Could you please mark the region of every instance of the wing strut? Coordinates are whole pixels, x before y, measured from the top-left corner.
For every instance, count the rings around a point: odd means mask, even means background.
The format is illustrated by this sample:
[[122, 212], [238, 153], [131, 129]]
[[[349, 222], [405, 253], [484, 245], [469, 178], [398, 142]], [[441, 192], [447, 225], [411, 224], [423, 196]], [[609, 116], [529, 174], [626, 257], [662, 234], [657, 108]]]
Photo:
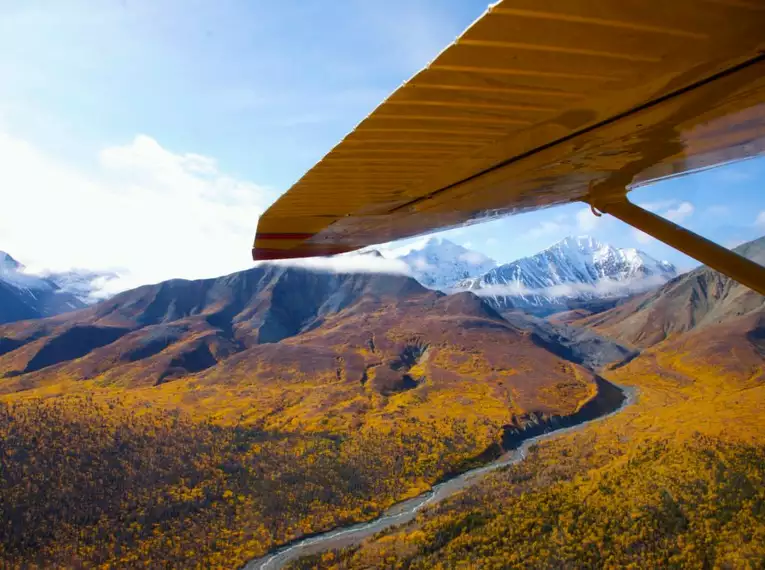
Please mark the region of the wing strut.
[[765, 267], [723, 247], [701, 236], [632, 203], [624, 195], [602, 203], [590, 202], [593, 208], [611, 215], [672, 247], [677, 249], [761, 294], [765, 295]]

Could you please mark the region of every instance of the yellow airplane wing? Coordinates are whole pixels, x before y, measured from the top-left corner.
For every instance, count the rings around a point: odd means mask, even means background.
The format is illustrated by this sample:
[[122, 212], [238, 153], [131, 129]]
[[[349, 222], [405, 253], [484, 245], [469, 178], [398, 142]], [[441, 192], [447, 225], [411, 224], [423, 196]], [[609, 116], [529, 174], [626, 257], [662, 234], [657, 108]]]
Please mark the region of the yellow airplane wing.
[[[644, 218], [625, 198], [630, 189], [657, 179], [759, 154], [765, 151], [765, 0], [504, 0], [495, 4], [429, 65], [400, 87], [269, 208], [259, 220], [253, 251], [254, 259], [272, 259], [332, 254], [491, 218], [576, 201], [587, 201], [596, 212], [608, 212], [706, 262], [725, 253], [708, 250], [715, 244], [697, 241], [695, 234], [681, 235], [663, 219]], [[748, 276], [765, 292], [765, 272]]]

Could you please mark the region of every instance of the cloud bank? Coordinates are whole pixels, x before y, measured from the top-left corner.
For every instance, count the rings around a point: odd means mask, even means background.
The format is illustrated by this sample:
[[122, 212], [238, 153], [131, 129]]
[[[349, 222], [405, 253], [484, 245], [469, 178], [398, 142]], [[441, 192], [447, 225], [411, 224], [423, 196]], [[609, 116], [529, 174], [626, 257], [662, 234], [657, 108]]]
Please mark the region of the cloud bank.
[[411, 270], [406, 263], [398, 259], [389, 259], [384, 257], [361, 253], [352, 253], [328, 257], [321, 257], [258, 262], [254, 265], [273, 265], [283, 267], [292, 267], [310, 270], [337, 273], [375, 273], [411, 276]]
[[468, 251], [459, 255], [458, 260], [463, 261], [470, 265], [480, 265], [487, 262], [487, 257], [481, 253], [476, 251]]
[[652, 276], [625, 281], [619, 281], [608, 279], [604, 279], [592, 284], [577, 283], [563, 284], [540, 288], [529, 288], [517, 283], [513, 283], [502, 285], [493, 285], [478, 289], [471, 289], [472, 292], [481, 297], [500, 297], [504, 296], [519, 297], [541, 296], [550, 299], [558, 298], [595, 297], [623, 296], [643, 292], [661, 285], [666, 282], [661, 276]]
[[0, 246], [27, 265], [30, 272], [63, 271], [79, 267], [119, 274], [121, 279], [104, 282], [105, 292], [112, 293], [135, 286], [177, 277], [194, 278], [216, 276], [251, 266], [250, 248], [259, 215], [276, 194], [268, 189], [223, 173], [214, 159], [194, 153], [176, 153], [165, 148], [148, 135], [138, 135], [129, 143], [102, 149], [95, 155], [95, 168], [75, 169], [54, 159], [25, 141], [0, 133], [0, 153], [4, 165], [0, 172]]
[[[129, 143], [101, 149], [95, 157], [96, 169], [71, 169], [26, 142], [0, 133], [0, 152], [5, 166], [0, 173], [0, 247], [27, 265], [27, 274], [45, 275], [75, 273], [93, 275], [86, 283], [73, 284], [86, 299], [99, 300], [130, 288], [174, 278], [192, 279], [219, 276], [251, 267], [250, 248], [260, 214], [278, 193], [224, 173], [213, 158], [198, 154], [173, 152], [148, 135], [138, 135]], [[340, 256], [267, 262], [273, 265], [339, 273], [379, 273], [411, 276], [411, 269], [403, 260], [356, 252]]]

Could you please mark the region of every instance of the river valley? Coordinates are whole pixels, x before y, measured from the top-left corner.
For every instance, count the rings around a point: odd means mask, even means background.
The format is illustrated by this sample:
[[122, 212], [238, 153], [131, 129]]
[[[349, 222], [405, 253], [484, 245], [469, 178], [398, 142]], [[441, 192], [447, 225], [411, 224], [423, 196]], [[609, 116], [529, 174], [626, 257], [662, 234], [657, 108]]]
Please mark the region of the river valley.
[[340, 528], [297, 540], [278, 549], [260, 558], [252, 560], [244, 566], [242, 570], [276, 570], [282, 568], [287, 562], [326, 550], [346, 547], [359, 543], [364, 539], [386, 529], [409, 522], [416, 517], [419, 511], [475, 484], [487, 473], [523, 461], [530, 446], [541, 441], [581, 428], [591, 422], [601, 420], [619, 412], [633, 403], [636, 397], [636, 388], [618, 386], [623, 396], [619, 405], [614, 409], [606, 410], [594, 417], [590, 409], [582, 415], [572, 416], [573, 426], [570, 422], [562, 423], [559, 429], [552, 428], [548, 431], [523, 440], [517, 447], [505, 453], [495, 460], [483, 466], [470, 470], [437, 484], [430, 490], [417, 496], [393, 505], [379, 517], [371, 521]]

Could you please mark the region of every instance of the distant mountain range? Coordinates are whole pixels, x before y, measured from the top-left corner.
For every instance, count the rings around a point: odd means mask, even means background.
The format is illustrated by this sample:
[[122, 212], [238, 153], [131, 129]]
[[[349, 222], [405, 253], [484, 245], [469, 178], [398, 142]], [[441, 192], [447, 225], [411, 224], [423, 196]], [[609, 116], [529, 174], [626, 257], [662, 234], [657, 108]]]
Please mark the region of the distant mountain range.
[[[24, 294], [41, 305], [21, 304], [29, 312], [56, 309], [44, 299], [70, 304], [67, 313], [0, 326], [0, 366], [8, 381], [19, 376], [23, 385], [61, 374], [70, 379], [100, 378], [104, 382], [128, 382], [132, 385], [154, 385], [209, 370], [217, 375], [247, 371], [278, 379], [286, 370], [356, 379], [363, 385], [368, 379], [381, 394], [410, 389], [418, 383], [414, 373], [426, 348], [459, 345], [469, 352], [484, 345], [481, 363], [502, 357], [514, 362], [547, 362], [537, 372], [547, 371], [557, 357], [592, 369], [631, 357], [636, 349], [648, 347], [677, 333], [750, 318], [735, 330], [750, 331], [751, 342], [762, 344], [762, 320], [765, 298], [705, 267], [673, 279], [657, 289], [635, 297], [610, 310], [569, 323], [545, 321], [518, 311], [495, 312], [495, 298], [477, 297], [468, 290], [448, 295], [425, 288], [409, 276], [384, 274], [323, 272], [278, 265], [265, 265], [218, 278], [192, 281], [172, 280], [127, 291], [89, 307], [48, 279], [26, 276], [20, 264], [6, 254], [1, 259], [3, 292], [12, 291], [14, 301], [24, 303]], [[605, 279], [665, 278], [674, 268], [634, 251], [616, 250], [590, 239], [568, 239], [533, 257], [489, 271], [490, 275], [515, 268], [519, 281], [538, 288], [553, 277], [560, 283], [586, 283], [595, 287]], [[765, 238], [737, 248], [739, 252], [761, 262], [765, 261]], [[2, 302], [3, 310], [16, 306]]]
[[[7, 378], [22, 377], [24, 385], [61, 374], [68, 378], [101, 378], [103, 382], [127, 382], [134, 386], [159, 384], [208, 370], [218, 375], [248, 370], [273, 380], [300, 370], [317, 377], [353, 378], [361, 387], [367, 380], [381, 395], [416, 387], [415, 369], [428, 346], [438, 347], [437, 352], [447, 354], [449, 345], [486, 355], [476, 366], [490, 374], [512, 369], [511, 362], [528, 362], [529, 382], [563, 382], [570, 369], [556, 363], [562, 359], [588, 365], [577, 338], [567, 338], [558, 331], [537, 329], [532, 321], [509, 323], [479, 298], [468, 292], [450, 295], [426, 289], [409, 276], [376, 274], [340, 274], [273, 265], [266, 265], [219, 278], [193, 281], [174, 280], [130, 290], [90, 307], [50, 318], [25, 321], [0, 327], [0, 366]], [[601, 341], [599, 358], [610, 361], [624, 357], [628, 353], [608, 341]], [[517, 386], [525, 384], [526, 371], [511, 380]], [[446, 365], [434, 357], [433, 366]], [[367, 363], [359, 355], [368, 354]]]
[[422, 248], [415, 249], [398, 258], [409, 266], [412, 275], [424, 286], [432, 289], [443, 290], [449, 290], [459, 281], [484, 274], [496, 266], [496, 262], [483, 254], [469, 249], [445, 239], [437, 238], [430, 238]]
[[[538, 316], [544, 316], [568, 309], [586, 307], [588, 312], [596, 312], [610, 308], [627, 295], [660, 285], [676, 275], [676, 270], [671, 264], [655, 260], [646, 254], [635, 249], [618, 249], [587, 237], [570, 237], [533, 256], [497, 267], [496, 262], [483, 254], [445, 239], [433, 238], [420, 247], [398, 257], [416, 280], [425, 287], [450, 293], [469, 290], [486, 299], [492, 307], [501, 311], [518, 310]], [[78, 309], [103, 299], [101, 289], [104, 283], [117, 278], [116, 274], [83, 270], [32, 275], [26, 272], [23, 265], [7, 254], [0, 252], [0, 323], [55, 315]]]
[[0, 323], [14, 322], [20, 320], [47, 317], [79, 309], [102, 299], [101, 286], [110, 280], [118, 278], [116, 274], [109, 272], [101, 272], [85, 270], [72, 270], [64, 272], [48, 272], [37, 275], [27, 272], [25, 266], [6, 252], [0, 251]]
[[[21, 408], [11, 417], [3, 406], [3, 426], [18, 466], [29, 456], [29, 469], [16, 469], [6, 496], [19, 497], [13, 520], [25, 521], [30, 502], [39, 505], [36, 529], [51, 529], [50, 512], [58, 525], [79, 524], [60, 544], [76, 543], [83, 527], [98, 541], [102, 533], [88, 526], [108, 515], [116, 528], [128, 528], [124, 505], [135, 505], [133, 489], [157, 495], [136, 517], [149, 513], [181, 530], [188, 528], [182, 516], [232, 505], [219, 519], [203, 518], [197, 527], [206, 543], [212, 528], [266, 528], [273, 520], [281, 528], [293, 504], [312, 513], [338, 508], [338, 522], [328, 521], [330, 528], [347, 520], [347, 508], [358, 496], [377, 503], [388, 484], [405, 498], [412, 496], [407, 485], [429, 483], [497, 456], [524, 436], [615, 409], [624, 397], [578, 358], [600, 350], [602, 361], [622, 360], [627, 351], [592, 334], [583, 340], [565, 338], [558, 329], [538, 329], [532, 321], [510, 322], [470, 291], [449, 295], [425, 288], [411, 277], [384, 273], [320, 271], [278, 264], [264, 264], [228, 276], [192, 281], [178, 279], [128, 290], [94, 305], [60, 315], [0, 325], [0, 393], [4, 401], [17, 398], [42, 411], [32, 416]], [[181, 480], [200, 488], [209, 474], [217, 497], [175, 493]], [[43, 398], [68, 407], [62, 415], [40, 403]], [[371, 472], [368, 486], [359, 490], [360, 468]], [[50, 479], [63, 464], [74, 475]], [[255, 513], [256, 519], [229, 518], [226, 513]], [[45, 450], [45, 463], [28, 450]], [[364, 516], [374, 516], [374, 510], [353, 507]], [[70, 506], [96, 504], [91, 511]], [[113, 493], [105, 504], [101, 490]], [[168, 504], [169, 495], [184, 500]]]
[[28, 319], [33, 319], [50, 316], [86, 307], [84, 303], [76, 296], [63, 290], [56, 282], [48, 278], [28, 274], [24, 272], [24, 266], [8, 254], [0, 250], [0, 323], [4, 323]]
[[[570, 325], [541, 319], [516, 311], [499, 312], [470, 290], [447, 295], [404, 275], [318, 271], [276, 264], [265, 264], [213, 280], [172, 280], [127, 291], [99, 303], [60, 315], [0, 325], [0, 396], [15, 403], [16, 416], [5, 415], [4, 430], [17, 458], [33, 457], [27, 469], [15, 469], [11, 497], [19, 496], [16, 519], [23, 521], [32, 503], [39, 511], [35, 528], [49, 529], [49, 514], [71, 513], [71, 505], [97, 503], [62, 521], [85, 525], [111, 517], [115, 529], [126, 528], [124, 507], [138, 495], [129, 489], [160, 493], [141, 513], [180, 513], [175, 530], [187, 528], [183, 514], [233, 504], [220, 519], [201, 519], [202, 541], [210, 536], [208, 520], [220, 520], [219, 528], [267, 528], [260, 520], [284, 520], [282, 503], [344, 509], [361, 483], [364, 496], [378, 502], [382, 480], [399, 489], [410, 481], [433, 481], [499, 455], [524, 437], [578, 420], [586, 409], [599, 415], [620, 405], [623, 395], [598, 376], [598, 369], [611, 364], [612, 372], [648, 379], [646, 406], [629, 421], [657, 436], [654, 415], [668, 416], [664, 386], [698, 384], [719, 377], [735, 377], [736, 398], [744, 400], [765, 380], [765, 317], [763, 298], [704, 267], [606, 312]], [[580, 265], [566, 264], [578, 280], [596, 284], [607, 275], [645, 275], [648, 264], [640, 255], [597, 256], [597, 264], [582, 253]], [[185, 492], [183, 503], [169, 503], [181, 481], [214, 481], [215, 501]], [[4, 256], [5, 286], [35, 294], [16, 260]], [[765, 243], [761, 240], [738, 250], [760, 261]], [[236, 512], [259, 513], [260, 505], [269, 505], [268, 517], [242, 522]], [[87, 526], [74, 526], [60, 544], [74, 544]], [[708, 399], [722, 413], [735, 401]], [[447, 460], [437, 472], [422, 470], [446, 455]], [[223, 437], [214, 440], [196, 427], [203, 424]], [[58, 466], [73, 473], [49, 483]], [[304, 494], [294, 495], [295, 482], [309, 484]], [[614, 446], [636, 433], [619, 431]], [[29, 415], [21, 404], [39, 406], [40, 413]], [[362, 467], [378, 478], [358, 479]], [[297, 468], [271, 479], [285, 465]], [[550, 256], [557, 264], [574, 256]], [[725, 429], [738, 430], [734, 415]], [[168, 472], [166, 457], [179, 466]], [[114, 492], [104, 504], [102, 489]], [[228, 445], [247, 460], [225, 451]], [[690, 432], [697, 422], [682, 424]]]
[[486, 299], [496, 309], [504, 311], [516, 309], [542, 316], [594, 302], [602, 307], [604, 300], [615, 301], [626, 296], [659, 286], [677, 275], [677, 269], [669, 262], [656, 260], [644, 252], [634, 249], [621, 249], [600, 242], [588, 236], [566, 238], [537, 254], [492, 269], [480, 276], [462, 280], [453, 284], [451, 291], [471, 291]]
[[72, 294], [85, 304], [92, 304], [102, 300], [110, 296], [103, 291], [104, 285], [111, 281], [120, 278], [116, 273], [107, 271], [94, 271], [83, 269], [78, 269], [60, 272], [45, 272], [41, 276], [53, 282], [64, 292]]
[[[765, 306], [765, 297], [711, 269], [705, 265], [690, 272], [675, 278], [658, 288], [638, 296], [608, 311], [573, 321], [573, 324], [586, 327], [638, 348], [646, 348], [684, 332], [699, 330], [735, 319], [755, 319], [746, 326], [761, 332], [752, 334], [752, 340], [761, 344], [765, 358], [765, 322], [762, 317]], [[765, 236], [733, 249], [738, 253], [765, 266]]]
[[[469, 291], [475, 293], [495, 309], [503, 313], [522, 312], [542, 318], [555, 314], [558, 324], [567, 323], [622, 305], [632, 297], [676, 282], [677, 270], [671, 263], [657, 260], [637, 249], [620, 249], [586, 236], [566, 238], [537, 254], [499, 266], [487, 256], [445, 239], [432, 238], [422, 246], [396, 258], [409, 268], [409, 273], [424, 287], [450, 293]], [[51, 316], [79, 309], [99, 300], [100, 285], [118, 276], [111, 273], [80, 271], [34, 275], [25, 272], [23, 265], [6, 253], [0, 252], [0, 323]], [[758, 248], [756, 240], [739, 251], [750, 252]], [[593, 319], [603, 331], [610, 328], [609, 324]], [[688, 275], [695, 277], [707, 269], [701, 268]], [[630, 313], [630, 304], [621, 309], [623, 314]], [[623, 339], [633, 344], [635, 339], [627, 336]], [[366, 253], [379, 257], [381, 253], [373, 251]], [[707, 281], [714, 278], [702, 273]]]

